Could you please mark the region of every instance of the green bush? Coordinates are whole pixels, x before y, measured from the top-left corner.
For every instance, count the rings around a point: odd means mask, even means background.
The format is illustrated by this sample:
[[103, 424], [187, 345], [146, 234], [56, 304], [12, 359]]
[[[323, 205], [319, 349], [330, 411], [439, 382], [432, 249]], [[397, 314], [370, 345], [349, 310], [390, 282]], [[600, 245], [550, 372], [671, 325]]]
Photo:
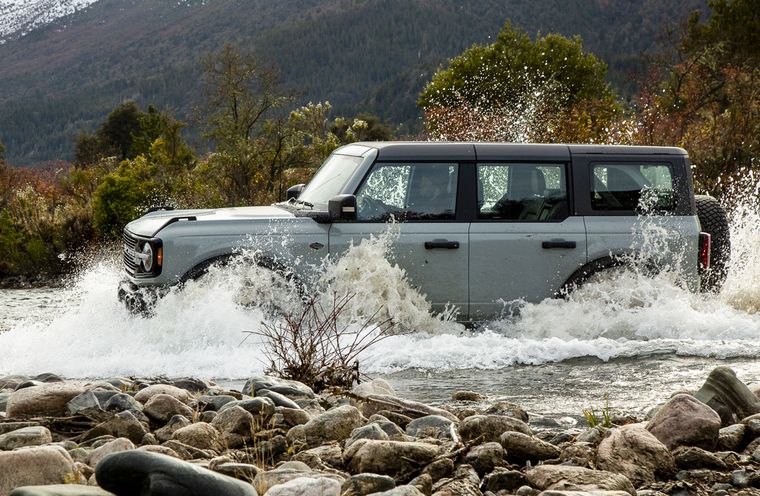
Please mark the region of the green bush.
[[116, 171], [105, 176], [94, 193], [92, 205], [93, 215], [93, 225], [97, 234], [105, 238], [118, 238], [126, 224], [140, 215], [145, 211], [156, 196], [157, 186], [153, 178], [155, 174], [155, 167], [143, 156], [139, 156], [133, 160], [126, 160], [121, 163]]

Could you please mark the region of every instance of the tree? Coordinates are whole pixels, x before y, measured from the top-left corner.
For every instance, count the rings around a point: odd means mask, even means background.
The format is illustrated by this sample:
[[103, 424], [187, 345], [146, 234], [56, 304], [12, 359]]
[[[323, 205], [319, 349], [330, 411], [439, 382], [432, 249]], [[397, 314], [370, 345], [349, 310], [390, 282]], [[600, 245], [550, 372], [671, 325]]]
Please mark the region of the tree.
[[[88, 166], [96, 163], [104, 158], [114, 156], [118, 161], [135, 158], [145, 147], [145, 140], [149, 144], [158, 137], [158, 131], [150, 127], [153, 123], [152, 119], [161, 119], [160, 115], [151, 106], [147, 115], [140, 110], [136, 103], [130, 101], [119, 105], [110, 112], [103, 123], [94, 134], [80, 133], [75, 143], [75, 163], [80, 166]], [[149, 136], [152, 131], [156, 132], [156, 136]], [[139, 149], [142, 144], [143, 149]]]
[[210, 159], [214, 167], [218, 169], [216, 177], [231, 204], [236, 205], [270, 200], [274, 193], [274, 183], [264, 169], [267, 151], [273, 138], [277, 142], [281, 123], [267, 122], [273, 112], [293, 100], [278, 87], [278, 78], [275, 70], [264, 66], [250, 53], [241, 53], [231, 45], [226, 44], [220, 52], [209, 57], [204, 64], [205, 100], [204, 104], [206, 136], [215, 144], [215, 152]]
[[93, 213], [93, 225], [98, 235], [107, 238], [120, 238], [124, 226], [130, 221], [136, 218], [146, 210], [155, 199], [158, 188], [156, 182], [152, 179], [155, 175], [155, 165], [149, 162], [147, 158], [142, 155], [134, 159], [122, 161], [117, 170], [105, 176], [102, 180], [94, 193], [92, 205]]
[[651, 124], [653, 141], [663, 141], [685, 147], [696, 166], [695, 176], [703, 188], [715, 194], [720, 194], [726, 179], [741, 174], [744, 169], [757, 166], [760, 161], [760, 9], [756, 0], [710, 0], [708, 4], [712, 11], [710, 18], [704, 23], [698, 11], [691, 16], [678, 46], [678, 61], [670, 67], [668, 77], [657, 97], [652, 100], [649, 111], [657, 117]]
[[330, 128], [330, 132], [337, 136], [342, 142], [346, 143], [354, 141], [388, 141], [393, 139], [393, 133], [388, 125], [381, 123], [378, 116], [368, 113], [359, 113], [352, 121], [340, 118], [336, 120]]
[[583, 51], [580, 37], [569, 39], [556, 34], [545, 35], [533, 42], [525, 32], [514, 29], [508, 21], [491, 45], [475, 45], [450, 61], [448, 68], [439, 70], [419, 96], [418, 104], [424, 109], [426, 126], [434, 138], [525, 141], [606, 141], [607, 130], [620, 110], [605, 79], [606, 65], [593, 55]]

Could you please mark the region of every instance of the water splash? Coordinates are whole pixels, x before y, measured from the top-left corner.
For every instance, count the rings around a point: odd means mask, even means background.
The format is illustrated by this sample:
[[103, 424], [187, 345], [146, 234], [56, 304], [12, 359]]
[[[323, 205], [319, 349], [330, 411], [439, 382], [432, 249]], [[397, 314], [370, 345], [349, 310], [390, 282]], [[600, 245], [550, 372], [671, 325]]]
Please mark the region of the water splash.
[[[391, 336], [360, 356], [364, 373], [382, 373], [419, 368], [438, 371], [468, 369], [501, 369], [519, 364], [541, 364], [583, 357], [606, 359], [671, 355], [710, 357], [723, 360], [760, 357], [760, 276], [760, 216], [754, 200], [732, 200], [731, 221], [733, 257], [724, 289], [718, 294], [696, 294], [683, 288], [676, 271], [663, 271], [655, 275], [640, 270], [619, 270], [593, 279], [563, 300], [551, 299], [539, 303], [521, 304], [519, 315], [511, 314], [471, 330], [430, 313], [430, 304], [407, 284], [404, 271], [393, 262], [393, 231], [355, 245], [341, 258], [326, 262], [314, 292], [330, 298], [333, 292], [355, 291], [356, 295], [344, 317], [360, 322], [379, 309], [413, 334]], [[70, 377], [97, 377], [128, 374], [198, 375], [215, 378], [241, 378], [264, 369], [261, 343], [254, 339], [243, 340], [246, 331], [257, 330], [262, 322], [272, 322], [272, 304], [296, 303], [300, 300], [271, 290], [272, 284], [251, 264], [239, 263], [213, 269], [208, 275], [166, 295], [158, 304], [153, 319], [130, 316], [116, 299], [114, 292], [122, 271], [117, 263], [102, 262], [87, 270], [63, 290], [48, 290], [38, 295], [45, 308], [13, 300], [13, 305], [29, 305], [26, 317], [19, 311], [3, 324], [11, 329], [0, 334], [0, 373], [37, 373], [50, 370]], [[652, 249], [659, 250], [661, 245], [653, 240]], [[36, 292], [23, 293], [35, 299]], [[255, 305], [241, 305], [247, 299]]]
[[399, 235], [398, 224], [390, 223], [387, 229], [377, 236], [363, 239], [356, 245], [352, 244], [343, 256], [335, 260], [327, 261], [323, 270], [323, 275], [316, 284], [317, 290], [320, 294], [330, 295], [334, 293], [339, 295], [350, 294], [355, 295], [343, 317], [356, 322], [361, 322], [374, 316], [375, 320], [384, 321], [389, 318], [399, 332], [417, 331], [426, 333], [441, 332], [444, 328], [462, 330], [462, 326], [451, 321], [455, 314], [455, 309], [449, 309], [441, 315], [434, 314], [425, 296], [411, 286], [404, 269], [391, 261], [393, 244]]

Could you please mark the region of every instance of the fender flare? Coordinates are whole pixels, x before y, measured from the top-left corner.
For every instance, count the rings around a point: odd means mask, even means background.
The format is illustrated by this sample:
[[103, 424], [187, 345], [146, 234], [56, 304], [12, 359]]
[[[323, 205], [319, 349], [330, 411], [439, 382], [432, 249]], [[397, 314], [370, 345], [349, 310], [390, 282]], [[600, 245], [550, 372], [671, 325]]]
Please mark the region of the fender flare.
[[[189, 281], [197, 279], [207, 273], [210, 268], [215, 265], [225, 266], [237, 258], [244, 256], [243, 254], [236, 252], [232, 252], [215, 256], [207, 259], [197, 264], [179, 278], [178, 284], [182, 285]], [[275, 272], [283, 276], [286, 280], [295, 284], [302, 297], [305, 292], [306, 287], [301, 278], [284, 264], [267, 255], [254, 255], [254, 261], [258, 266]]]
[[555, 294], [555, 298], [566, 298], [572, 292], [588, 280], [592, 276], [605, 270], [625, 265], [626, 261], [620, 256], [613, 256], [610, 255], [601, 257], [587, 263], [576, 270], [565, 282]]
[[660, 272], [662, 268], [656, 261], [649, 259], [640, 259], [632, 258], [630, 253], [620, 253], [622, 254], [604, 256], [587, 263], [575, 271], [565, 282], [555, 294], [555, 298], [564, 298], [577, 288], [581, 286], [592, 276], [599, 273], [612, 268], [627, 266], [632, 266], [636, 267], [644, 274], [648, 276], [654, 276]]

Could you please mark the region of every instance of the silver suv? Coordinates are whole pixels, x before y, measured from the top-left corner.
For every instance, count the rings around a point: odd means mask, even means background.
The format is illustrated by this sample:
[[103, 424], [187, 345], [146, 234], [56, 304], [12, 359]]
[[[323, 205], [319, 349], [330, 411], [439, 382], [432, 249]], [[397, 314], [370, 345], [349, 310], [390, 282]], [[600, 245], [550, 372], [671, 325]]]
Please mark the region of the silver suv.
[[[340, 256], [353, 242], [384, 231], [390, 218], [397, 220], [399, 233], [393, 247], [396, 262], [405, 269], [410, 280], [439, 311], [447, 304], [456, 306], [463, 321], [491, 318], [503, 309], [505, 301], [521, 300], [533, 302], [567, 293], [594, 274], [639, 258], [655, 269], [675, 268], [690, 290], [719, 286], [728, 256], [728, 229], [725, 213], [711, 197], [695, 200], [688, 154], [681, 148], [575, 145], [408, 142], [355, 143], [338, 149], [328, 158], [309, 183], [289, 188], [288, 201], [268, 206], [197, 210], [165, 210], [152, 212], [128, 224], [124, 230], [124, 259], [126, 278], [118, 293], [132, 310], [146, 311], [146, 293], [179, 284], [203, 274], [211, 265], [233, 258], [241, 246], [258, 245], [260, 266], [308, 281], [310, 267], [318, 266], [326, 255]], [[651, 232], [659, 233], [658, 244], [652, 249]]]

